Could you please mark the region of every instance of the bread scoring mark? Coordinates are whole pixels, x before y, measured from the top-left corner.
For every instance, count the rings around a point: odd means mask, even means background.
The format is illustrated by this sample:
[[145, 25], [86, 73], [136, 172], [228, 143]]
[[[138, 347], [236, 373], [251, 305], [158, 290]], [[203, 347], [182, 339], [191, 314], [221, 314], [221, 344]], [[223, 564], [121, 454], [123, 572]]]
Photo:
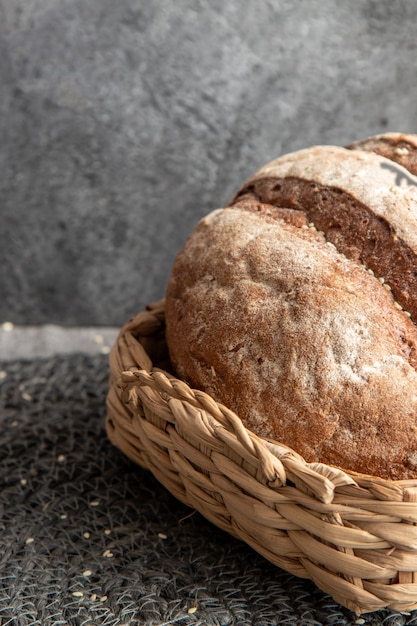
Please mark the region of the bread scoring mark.
[[[410, 319], [411, 315], [394, 297], [391, 286], [386, 281], [384, 277], [380, 276], [376, 276], [374, 271], [363, 263], [350, 259], [353, 262], [360, 267], [366, 272], [377, 280], [384, 288], [387, 291], [391, 294], [393, 305], [396, 309], [402, 312], [406, 317]], [[291, 220], [291, 224], [300, 230], [305, 231], [311, 231], [322, 237], [328, 247], [333, 249], [345, 258], [347, 257], [337, 247], [333, 242], [327, 240], [325, 232], [317, 229], [313, 221], [299, 226]], [[250, 202], [247, 201], [243, 204], [233, 205], [237, 208], [240, 208], [246, 210], [250, 210], [249, 207]], [[262, 212], [261, 206], [258, 203], [257, 212]], [[392, 240], [396, 241], [397, 239], [396, 235], [394, 235]], [[286, 222], [285, 217], [281, 217], [282, 221]]]
[[[292, 223], [304, 231], [313, 230], [335, 245], [338, 252], [357, 264], [373, 270], [379, 278], [392, 285], [393, 301], [399, 302], [415, 325], [417, 321], [417, 274], [415, 270], [415, 252], [393, 229], [392, 225], [381, 215], [376, 214], [366, 205], [341, 188], [321, 186], [318, 182], [292, 177], [277, 178], [265, 177], [248, 183], [227, 206], [247, 208], [241, 205], [242, 199], [248, 205], [255, 203], [277, 209], [277, 219], [286, 219], [278, 215], [283, 208], [293, 214], [302, 214], [306, 219], [302, 226]], [[390, 189], [402, 194], [407, 192], [407, 186]], [[404, 266], [401, 276], [395, 269], [399, 264]], [[410, 181], [417, 180], [411, 175]], [[397, 169], [403, 174], [401, 167]], [[279, 187], [279, 192], [274, 191]]]
[[386, 169], [396, 174], [395, 183], [397, 186], [401, 187], [404, 180], [406, 185], [415, 186], [417, 187], [417, 181], [414, 177], [395, 165], [390, 163], [382, 162], [380, 165], [381, 168]]

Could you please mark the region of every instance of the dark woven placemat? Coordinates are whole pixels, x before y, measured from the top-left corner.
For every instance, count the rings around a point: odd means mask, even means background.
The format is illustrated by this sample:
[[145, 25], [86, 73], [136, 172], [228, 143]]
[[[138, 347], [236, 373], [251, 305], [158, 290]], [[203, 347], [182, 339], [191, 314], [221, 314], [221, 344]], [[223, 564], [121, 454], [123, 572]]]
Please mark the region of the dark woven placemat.
[[235, 540], [177, 501], [148, 473], [129, 461], [107, 441], [104, 428], [108, 370], [106, 357], [89, 357], [77, 355], [37, 361], [0, 364], [0, 625], [32, 626], [154, 625], [249, 625], [270, 626], [279, 624], [308, 626], [362, 624], [395, 626], [417, 624], [417, 613], [405, 616], [385, 611], [363, 616], [359, 619], [338, 605], [309, 582], [298, 579], [274, 567], [244, 544]]

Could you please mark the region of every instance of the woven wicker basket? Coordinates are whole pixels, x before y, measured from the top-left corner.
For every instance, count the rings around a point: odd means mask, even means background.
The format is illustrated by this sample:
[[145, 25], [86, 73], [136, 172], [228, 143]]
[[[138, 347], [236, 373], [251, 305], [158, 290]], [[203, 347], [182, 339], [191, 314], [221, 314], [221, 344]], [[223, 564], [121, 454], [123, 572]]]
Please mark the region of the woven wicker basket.
[[164, 329], [164, 301], [148, 307], [124, 326], [110, 355], [111, 378], [108, 399], [107, 431], [111, 441], [135, 462], [149, 470], [177, 498], [198, 511], [217, 526], [244, 541], [277, 566], [299, 577], [308, 578], [337, 601], [358, 614], [386, 608], [407, 612], [417, 607], [417, 481], [392, 481], [345, 471], [319, 463], [309, 463], [287, 446], [260, 438], [245, 428], [237, 415], [202, 392], [194, 390], [170, 374]]

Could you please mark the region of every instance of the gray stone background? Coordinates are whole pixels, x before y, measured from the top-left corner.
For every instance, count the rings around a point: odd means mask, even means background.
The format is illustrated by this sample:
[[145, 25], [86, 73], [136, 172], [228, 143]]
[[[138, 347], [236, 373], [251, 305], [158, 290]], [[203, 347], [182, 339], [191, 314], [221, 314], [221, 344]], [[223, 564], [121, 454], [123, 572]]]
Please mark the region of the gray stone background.
[[174, 257], [200, 216], [223, 204], [252, 172], [280, 154], [318, 143], [341, 144], [387, 130], [417, 131], [417, 2], [413, 0], [258, 0], [254, 1], [230, 0], [0, 0], [0, 323], [7, 320], [22, 325], [119, 326], [148, 302], [163, 296]]

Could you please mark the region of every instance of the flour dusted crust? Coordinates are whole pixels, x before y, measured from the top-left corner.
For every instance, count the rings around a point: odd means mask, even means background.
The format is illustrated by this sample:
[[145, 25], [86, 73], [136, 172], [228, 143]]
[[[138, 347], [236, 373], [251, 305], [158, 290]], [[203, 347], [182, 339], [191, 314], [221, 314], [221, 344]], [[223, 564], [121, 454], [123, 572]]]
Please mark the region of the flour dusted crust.
[[[417, 230], [415, 226], [417, 221], [417, 178], [411, 176], [407, 170], [398, 164], [394, 172], [391, 161], [374, 153], [361, 150], [355, 151], [336, 146], [316, 146], [280, 157], [261, 168], [248, 182], [246, 187], [264, 180], [274, 180], [277, 187], [279, 179], [295, 179], [313, 182], [317, 186], [337, 189], [348, 194], [366, 206], [377, 216], [388, 221], [394, 234], [402, 238], [413, 251], [417, 253]], [[397, 185], [398, 172], [411, 181], [415, 184]]]
[[[410, 190], [398, 193], [391, 170], [379, 165], [389, 160], [372, 153], [328, 147], [318, 147], [286, 156], [263, 168], [244, 186], [228, 208], [215, 211], [201, 221], [176, 259], [167, 293], [166, 308], [167, 342], [176, 374], [236, 411], [247, 427], [262, 436], [288, 444], [310, 461], [319, 461], [356, 471], [393, 479], [417, 478], [417, 329], [408, 311], [404, 312], [381, 275], [375, 275], [363, 261], [362, 244], [352, 253], [350, 242], [355, 215], [368, 210], [368, 227], [378, 240], [379, 230], [373, 231], [373, 220], [382, 222], [392, 240], [390, 258], [405, 246], [415, 267], [417, 234], [416, 199]], [[325, 193], [353, 215], [332, 243], [332, 227], [317, 230], [322, 200], [315, 209], [314, 200]], [[397, 292], [406, 291], [406, 302], [411, 303], [407, 259], [400, 255], [400, 266], [394, 276]], [[329, 221], [326, 208], [321, 222]]]
[[417, 322], [417, 279], [416, 264], [417, 242], [417, 178], [399, 164], [371, 152], [347, 149], [335, 146], [317, 146], [280, 157], [260, 169], [243, 187], [230, 204], [235, 204], [243, 199], [251, 198], [259, 202], [294, 209], [305, 214], [309, 223], [313, 222], [317, 229], [325, 233], [327, 240], [335, 244], [338, 250], [350, 258], [364, 264], [390, 285], [399, 304], [411, 313], [413, 319]]

